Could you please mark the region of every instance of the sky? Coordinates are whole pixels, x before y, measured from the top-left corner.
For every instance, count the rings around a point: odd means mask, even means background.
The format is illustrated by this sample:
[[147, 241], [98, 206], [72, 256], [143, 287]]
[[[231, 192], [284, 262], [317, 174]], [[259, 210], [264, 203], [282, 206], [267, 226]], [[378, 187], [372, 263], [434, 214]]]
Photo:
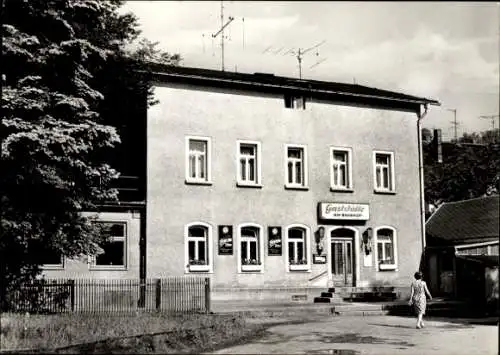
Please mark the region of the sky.
[[[317, 47], [304, 54], [302, 61], [302, 78], [337, 82], [354, 83], [439, 100], [441, 107], [432, 106], [423, 122], [424, 127], [442, 129], [443, 141], [454, 138], [454, 114], [451, 110], [456, 109], [458, 137], [464, 132], [479, 132], [492, 128], [492, 120], [478, 118], [484, 115], [498, 115], [500, 98], [499, 58], [500, 48], [500, 2], [397, 2], [277, 1], [223, 1], [224, 24], [231, 15], [234, 19], [224, 30], [224, 70], [250, 73], [261, 72], [290, 77], [300, 77], [297, 57], [287, 51]], [[221, 70], [221, 50], [220, 35], [213, 40], [212, 36], [221, 28], [221, 1], [127, 1], [120, 12], [133, 12], [138, 18], [143, 37], [159, 43], [157, 48], [182, 55], [182, 66]], [[497, 129], [500, 121], [497, 116], [494, 122]]]

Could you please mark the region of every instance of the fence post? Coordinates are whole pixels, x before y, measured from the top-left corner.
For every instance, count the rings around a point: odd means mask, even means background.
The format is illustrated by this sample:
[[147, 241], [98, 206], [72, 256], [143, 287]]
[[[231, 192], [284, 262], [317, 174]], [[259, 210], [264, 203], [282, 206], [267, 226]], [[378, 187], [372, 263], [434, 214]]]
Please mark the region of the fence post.
[[146, 279], [140, 278], [139, 285], [139, 294], [138, 307], [141, 308], [145, 308], [146, 302], [146, 283], [147, 283]]
[[161, 279], [156, 279], [156, 298], [155, 296], [156, 302], [156, 310], [160, 310], [161, 308]]
[[71, 279], [67, 281], [69, 281], [70, 289], [70, 295], [71, 311], [74, 311], [75, 309], [75, 280]]
[[204, 287], [205, 285], [205, 310], [207, 314], [210, 313], [211, 304], [210, 303], [210, 278], [206, 277], [205, 280]]

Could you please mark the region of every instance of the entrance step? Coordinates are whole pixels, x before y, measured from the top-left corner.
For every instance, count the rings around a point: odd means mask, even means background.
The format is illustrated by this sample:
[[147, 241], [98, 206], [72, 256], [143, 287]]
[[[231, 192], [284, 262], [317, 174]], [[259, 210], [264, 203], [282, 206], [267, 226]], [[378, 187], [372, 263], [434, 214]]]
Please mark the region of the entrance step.
[[331, 303], [332, 299], [333, 298], [327, 297], [315, 297], [313, 302], [316, 303]]
[[338, 295], [332, 292], [322, 292], [320, 297], [315, 297], [313, 301], [315, 303], [339, 303], [343, 302], [342, 298]]
[[367, 287], [361, 287], [341, 286], [337, 286], [335, 287], [329, 288], [328, 291], [329, 292], [340, 294], [344, 294], [356, 292], [394, 292], [394, 287], [389, 286], [377, 287], [379, 286]]
[[354, 301], [361, 302], [389, 302], [394, 301], [398, 298], [398, 294], [394, 291], [394, 287], [355, 287], [344, 286], [340, 287], [333, 287], [328, 289], [328, 292], [322, 292], [320, 297], [316, 297], [314, 300], [315, 303], [327, 303], [329, 298], [336, 298], [336, 300], [340, 300], [352, 302]]
[[397, 293], [393, 292], [352, 292], [354, 293], [344, 295], [343, 299], [348, 301], [367, 302], [393, 301], [397, 299]]

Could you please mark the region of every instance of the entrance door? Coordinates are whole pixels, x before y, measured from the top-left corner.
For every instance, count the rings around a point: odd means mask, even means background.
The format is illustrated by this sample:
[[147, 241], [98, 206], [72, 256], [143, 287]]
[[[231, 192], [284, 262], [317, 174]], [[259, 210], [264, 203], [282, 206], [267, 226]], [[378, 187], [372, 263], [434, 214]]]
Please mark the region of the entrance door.
[[331, 266], [332, 280], [335, 286], [353, 286], [353, 244], [354, 232], [347, 229], [337, 229], [331, 232]]

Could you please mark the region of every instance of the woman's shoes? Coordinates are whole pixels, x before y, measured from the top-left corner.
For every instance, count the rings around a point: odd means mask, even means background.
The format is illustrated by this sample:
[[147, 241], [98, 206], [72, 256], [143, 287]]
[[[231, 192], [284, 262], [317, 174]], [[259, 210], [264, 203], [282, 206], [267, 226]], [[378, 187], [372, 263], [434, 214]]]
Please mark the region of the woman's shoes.
[[424, 326], [419, 325], [416, 326], [417, 329], [420, 329]]

